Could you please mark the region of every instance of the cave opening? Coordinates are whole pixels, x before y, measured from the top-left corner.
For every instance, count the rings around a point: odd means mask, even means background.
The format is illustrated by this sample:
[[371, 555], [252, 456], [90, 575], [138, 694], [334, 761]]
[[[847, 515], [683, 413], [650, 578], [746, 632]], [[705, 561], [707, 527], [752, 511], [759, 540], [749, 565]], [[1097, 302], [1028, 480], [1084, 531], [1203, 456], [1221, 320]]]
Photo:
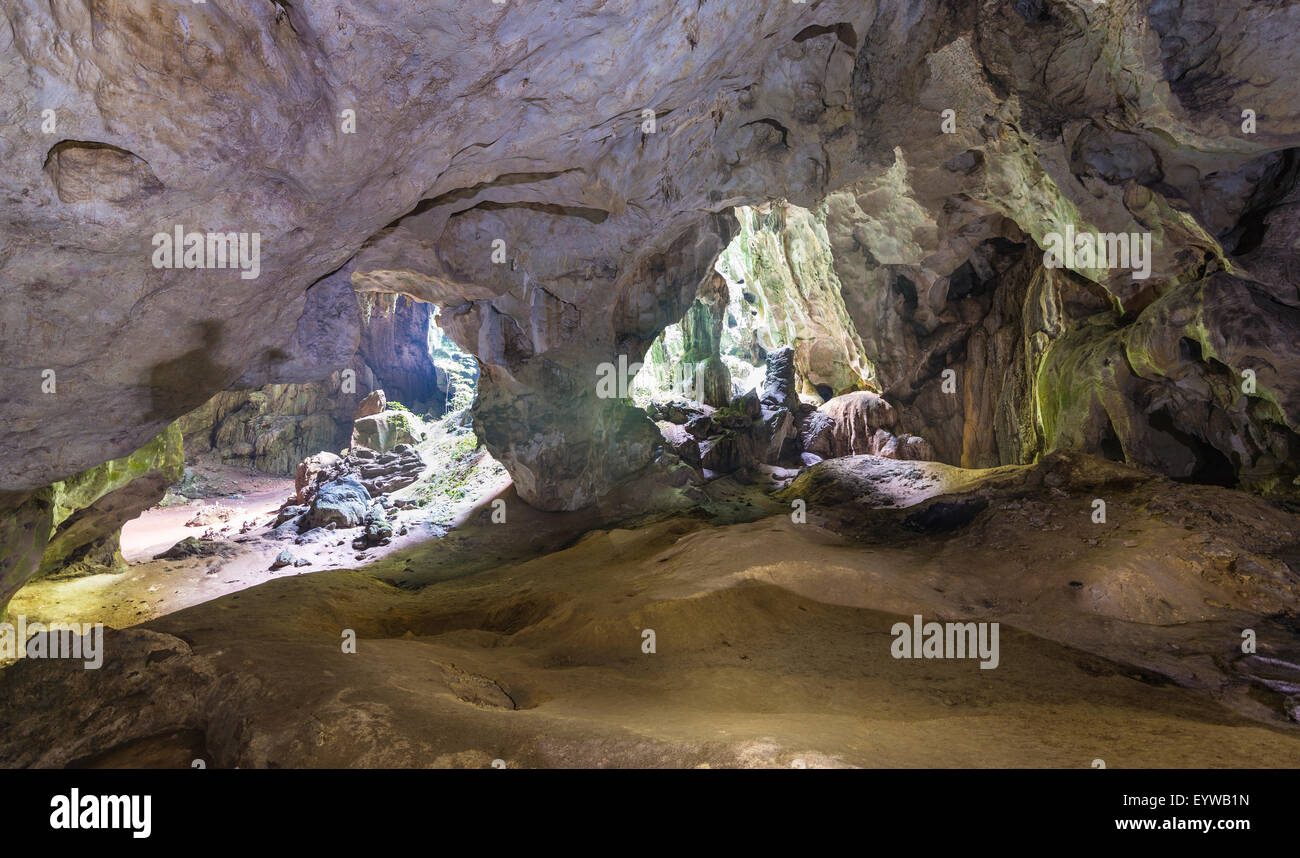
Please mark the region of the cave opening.
[[736, 208], [735, 214], [741, 228], [719, 255], [682, 319], [665, 327], [652, 343], [633, 384], [634, 398], [641, 407], [681, 398], [711, 407], [722, 407], [751, 390], [762, 390], [770, 353], [787, 346], [794, 350], [797, 394], [816, 405], [845, 393], [874, 387], [874, 370], [851, 323], [834, 277], [830, 248], [816, 213], [781, 200], [761, 206]]
[[1111, 419], [1107, 416], [1099, 442], [1099, 447], [1103, 456], [1110, 461], [1119, 462], [1125, 462], [1126, 460], [1122, 443], [1119, 438]]
[[1160, 408], [1151, 415], [1151, 428], [1170, 436], [1192, 455], [1193, 461], [1187, 473], [1174, 475], [1174, 479], [1193, 483], [1234, 488], [1239, 484], [1238, 468], [1227, 455], [1199, 436], [1189, 432], [1176, 421], [1173, 413], [1167, 408]]
[[[1300, 3], [1089, 3], [1079, 0], [706, 3], [701, 0], [454, 4], [407, 3], [87, 4], [9, 0], [0, 75], [0, 380], [0, 767], [383, 768], [1116, 768], [1264, 766], [1299, 758], [1300, 470], [1300, 113], [1292, 79]], [[95, 667], [30, 656], [20, 622], [97, 625], [106, 659]]]

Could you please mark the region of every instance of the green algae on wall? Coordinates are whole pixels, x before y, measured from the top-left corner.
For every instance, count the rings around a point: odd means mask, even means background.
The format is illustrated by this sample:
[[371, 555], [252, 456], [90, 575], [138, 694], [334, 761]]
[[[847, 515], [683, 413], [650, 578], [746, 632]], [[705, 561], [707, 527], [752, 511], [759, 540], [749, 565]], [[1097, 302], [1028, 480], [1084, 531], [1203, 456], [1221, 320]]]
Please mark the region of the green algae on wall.
[[[53, 485], [48, 489], [52, 503], [54, 532], [44, 553], [37, 574], [37, 578], [59, 569], [97, 543], [105, 542], [98, 565], [114, 568], [124, 565], [117, 547], [117, 538], [124, 523], [158, 502], [167, 488], [182, 478], [184, 470], [182, 435], [178, 423], [173, 423], [151, 442], [128, 456], [110, 461]], [[103, 503], [111, 497], [112, 504]]]
[[739, 231], [717, 261], [716, 269], [726, 277], [733, 294], [722, 336], [722, 353], [761, 364], [756, 348], [768, 351], [787, 345], [795, 348], [795, 364], [805, 394], [815, 394], [817, 388], [830, 388], [833, 395], [875, 387], [875, 374], [844, 303], [825, 224], [825, 203], [813, 211], [787, 203], [774, 203], [761, 208], [738, 207]]
[[87, 507], [110, 492], [118, 490], [151, 472], [161, 472], [169, 476], [169, 484], [180, 480], [183, 474], [183, 442], [179, 423], [172, 423], [152, 441], [125, 457], [109, 461], [62, 481], [53, 484], [49, 489], [53, 503], [54, 517], [53, 524], [57, 528], [73, 514]]
[[715, 263], [715, 271], [723, 277], [726, 290], [721, 311], [707, 295], [694, 301], [679, 324], [668, 326], [649, 349], [639, 383], [653, 392], [682, 394], [681, 381], [703, 375], [710, 379], [733, 378], [733, 387], [747, 388], [761, 373], [766, 353], [787, 345], [794, 347], [796, 370], [803, 394], [815, 397], [829, 389], [833, 395], [875, 387], [875, 373], [843, 301], [826, 230], [824, 205], [813, 211], [783, 202], [735, 209], [740, 229]]
[[178, 424], [173, 422], [156, 438], [130, 455], [103, 463], [33, 493], [4, 516], [0, 531], [0, 615], [17, 589], [30, 580], [56, 571], [71, 563], [82, 562], [89, 568], [120, 569], [124, 564], [117, 543], [122, 525], [159, 501], [168, 486], [181, 479], [184, 470], [182, 433]]

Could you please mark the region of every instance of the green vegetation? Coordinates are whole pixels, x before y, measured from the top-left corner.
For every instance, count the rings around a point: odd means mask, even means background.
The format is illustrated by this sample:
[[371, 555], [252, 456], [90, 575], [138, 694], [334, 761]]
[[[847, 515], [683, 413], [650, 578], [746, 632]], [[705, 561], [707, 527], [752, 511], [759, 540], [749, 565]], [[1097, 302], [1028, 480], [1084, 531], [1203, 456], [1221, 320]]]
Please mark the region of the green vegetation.
[[394, 438], [400, 439], [404, 436], [411, 438], [413, 443], [421, 440], [426, 435], [421, 420], [399, 403], [389, 402], [390, 413], [388, 419]]
[[451, 339], [447, 337], [438, 325], [430, 325], [429, 338], [429, 353], [436, 367], [447, 375], [451, 395], [444, 404], [446, 414], [457, 414], [472, 406], [475, 400], [478, 375], [478, 365], [476, 359], [459, 348]]
[[417, 496], [423, 506], [439, 501], [454, 503], [464, 500], [471, 483], [471, 479], [479, 463], [487, 454], [486, 450], [481, 448], [475, 435], [471, 432], [446, 436], [438, 446], [438, 464], [428, 482], [419, 485]]

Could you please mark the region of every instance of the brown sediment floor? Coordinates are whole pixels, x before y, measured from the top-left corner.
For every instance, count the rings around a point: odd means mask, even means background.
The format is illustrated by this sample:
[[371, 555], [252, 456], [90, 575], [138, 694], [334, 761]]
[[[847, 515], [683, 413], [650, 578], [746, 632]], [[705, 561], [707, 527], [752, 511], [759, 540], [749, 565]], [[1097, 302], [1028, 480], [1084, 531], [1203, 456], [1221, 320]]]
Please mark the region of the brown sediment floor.
[[[129, 567], [121, 572], [74, 577], [54, 576], [27, 584], [10, 603], [10, 614], [41, 622], [102, 622], [114, 628], [128, 627], [278, 578], [327, 569], [360, 567], [401, 549], [438, 536], [462, 519], [473, 503], [452, 510], [444, 526], [420, 509], [389, 513], [396, 529], [391, 543], [358, 551], [351, 547], [357, 531], [341, 531], [325, 540], [304, 542], [274, 539], [271, 533], [277, 511], [294, 492], [293, 478], [249, 472], [236, 467], [207, 465], [205, 471], [229, 493], [150, 509], [122, 527], [121, 552]], [[180, 559], [153, 559], [183, 539], [200, 536], [212, 528], [224, 550], [221, 555]], [[279, 552], [286, 549], [311, 565], [270, 568]], [[209, 523], [187, 526], [190, 521], [217, 508], [231, 512], [229, 519], [208, 515]], [[486, 488], [494, 493], [504, 490], [509, 480]], [[404, 525], [406, 534], [395, 532]]]
[[[1293, 556], [1297, 519], [1256, 498], [1219, 488], [1180, 485], [1110, 465], [1073, 461], [979, 473], [859, 457], [806, 474], [777, 501], [806, 500], [807, 521], [780, 514], [720, 526], [693, 511], [569, 537], [566, 545], [462, 574], [438, 555], [450, 552], [466, 563], [495, 550], [509, 556], [512, 528], [469, 516], [455, 545], [433, 540], [398, 550], [362, 571], [332, 570], [285, 577], [175, 613], [113, 636], [104, 670], [90, 672], [51, 662], [22, 662], [0, 674], [0, 759], [9, 765], [181, 765], [201, 751], [208, 766], [491, 766], [642, 766], [1085, 767], [1300, 766], [1300, 730], [1286, 715], [1298, 669]], [[983, 671], [975, 660], [894, 659], [891, 627], [915, 614], [927, 619], [1000, 622], [999, 666]], [[861, 504], [866, 487], [919, 504], [903, 510], [874, 509], [881, 497]], [[539, 532], [547, 515], [520, 513], [513, 526]], [[1240, 652], [1244, 626], [1258, 634], [1259, 654]], [[43, 707], [78, 723], [76, 731], [36, 715]], [[1092, 500], [1108, 500], [1108, 524], [1092, 522]], [[644, 652], [645, 630], [654, 630], [655, 653]], [[927, 496], [950, 492], [938, 512]], [[356, 635], [356, 653], [344, 652], [348, 633]]]

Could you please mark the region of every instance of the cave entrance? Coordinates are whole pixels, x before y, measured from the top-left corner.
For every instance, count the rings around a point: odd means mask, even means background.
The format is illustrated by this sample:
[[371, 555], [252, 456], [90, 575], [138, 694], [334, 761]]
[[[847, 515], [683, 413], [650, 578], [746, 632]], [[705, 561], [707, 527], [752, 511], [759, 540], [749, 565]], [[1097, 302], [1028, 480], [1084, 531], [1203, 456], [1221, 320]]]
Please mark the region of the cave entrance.
[[733, 398], [763, 387], [769, 353], [785, 346], [794, 347], [798, 394], [814, 405], [846, 392], [874, 388], [875, 369], [864, 353], [845, 307], [824, 226], [816, 213], [783, 201], [733, 209], [740, 228], [715, 262], [712, 276], [701, 285], [692, 304], [678, 323], [666, 327], [651, 345], [632, 384], [631, 397], [640, 406], [683, 400], [715, 407], [726, 406]]
[[442, 331], [437, 319], [441, 309], [436, 307], [429, 317], [427, 333], [427, 352], [437, 371], [439, 389], [442, 394], [441, 415], [452, 414], [467, 411], [476, 402], [479, 371], [478, 362], [474, 356], [464, 351]]
[[715, 407], [723, 407], [735, 396], [762, 385], [768, 351], [781, 345], [763, 323], [764, 307], [761, 296], [748, 289], [744, 280], [730, 281], [716, 269], [710, 281], [700, 289], [693, 303], [679, 322], [666, 327], [650, 346], [639, 371], [633, 379], [631, 393], [636, 404], [644, 408], [653, 403], [685, 400]]
[[1200, 437], [1181, 429], [1168, 409], [1163, 408], [1150, 415], [1150, 424], [1152, 428], [1164, 434], [1190, 452], [1194, 458], [1194, 464], [1187, 476], [1172, 478], [1181, 482], [1236, 488], [1239, 483], [1237, 469], [1229, 457]]

